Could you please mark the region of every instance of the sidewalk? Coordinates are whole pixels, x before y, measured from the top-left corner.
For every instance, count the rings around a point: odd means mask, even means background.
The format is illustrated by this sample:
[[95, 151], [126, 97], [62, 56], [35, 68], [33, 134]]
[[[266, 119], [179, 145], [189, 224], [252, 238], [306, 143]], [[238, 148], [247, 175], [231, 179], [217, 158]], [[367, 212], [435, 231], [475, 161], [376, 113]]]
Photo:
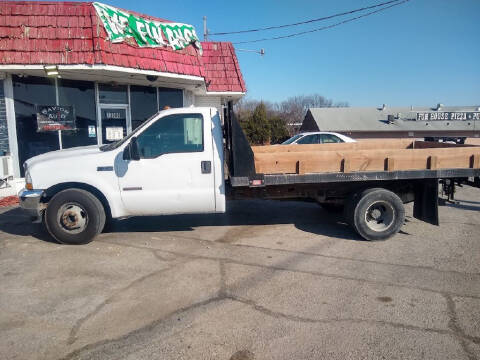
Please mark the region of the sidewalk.
[[17, 196], [9, 196], [1, 198], [0, 199], [0, 207], [5, 207], [17, 205], [19, 202], [19, 200]]

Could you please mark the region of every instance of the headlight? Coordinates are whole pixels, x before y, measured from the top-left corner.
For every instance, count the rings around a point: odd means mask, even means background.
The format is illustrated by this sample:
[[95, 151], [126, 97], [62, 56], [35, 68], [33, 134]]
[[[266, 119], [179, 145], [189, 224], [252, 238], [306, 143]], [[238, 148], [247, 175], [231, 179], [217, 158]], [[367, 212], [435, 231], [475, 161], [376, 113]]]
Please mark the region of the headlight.
[[25, 179], [26, 183], [25, 188], [28, 190], [33, 190], [33, 186], [32, 179], [28, 170], [27, 170], [25, 174]]

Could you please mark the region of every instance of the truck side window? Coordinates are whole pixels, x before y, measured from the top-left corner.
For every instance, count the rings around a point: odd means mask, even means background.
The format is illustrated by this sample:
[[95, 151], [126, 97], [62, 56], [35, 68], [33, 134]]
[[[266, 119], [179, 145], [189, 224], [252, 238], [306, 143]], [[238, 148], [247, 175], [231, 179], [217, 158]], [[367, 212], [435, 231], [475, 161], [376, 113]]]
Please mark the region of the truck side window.
[[137, 142], [141, 158], [155, 158], [163, 154], [172, 153], [199, 152], [203, 152], [203, 118], [201, 114], [176, 114], [162, 117], [149, 127], [137, 137]]

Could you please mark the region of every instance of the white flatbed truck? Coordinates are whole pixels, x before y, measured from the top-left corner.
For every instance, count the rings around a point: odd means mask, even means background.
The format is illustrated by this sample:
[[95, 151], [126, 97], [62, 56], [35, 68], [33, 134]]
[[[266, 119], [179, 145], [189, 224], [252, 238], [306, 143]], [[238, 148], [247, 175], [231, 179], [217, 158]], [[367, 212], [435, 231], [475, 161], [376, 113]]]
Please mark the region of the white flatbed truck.
[[[422, 161], [414, 161], [413, 169], [405, 168], [405, 156], [412, 157], [412, 151], [397, 158], [397, 164], [404, 164], [398, 170], [394, 167], [397, 150], [393, 149], [386, 155], [384, 168], [355, 167], [358, 162], [358, 149], [351, 150], [357, 157], [322, 144], [300, 152], [302, 145], [282, 146], [252, 149], [235, 117], [230, 103], [224, 114], [224, 127], [216, 108], [195, 107], [171, 109], [159, 112], [122, 140], [107, 145], [76, 148], [51, 152], [31, 158], [24, 163], [26, 187], [19, 195], [21, 207], [30, 213], [34, 221], [43, 221], [52, 238], [64, 244], [84, 244], [93, 240], [103, 229], [109, 220], [135, 216], [226, 212], [226, 199], [253, 198], [278, 199], [313, 199], [327, 207], [343, 207], [347, 222], [364, 238], [369, 240], [386, 239], [397, 233], [403, 224], [405, 215], [404, 203], [414, 201], [414, 217], [438, 225], [438, 179], [454, 182], [465, 182], [478, 187], [480, 173], [479, 162], [480, 148], [450, 147], [452, 153], [460, 159], [459, 166], [451, 167], [451, 157], [440, 154], [429, 156], [423, 169], [417, 165]], [[367, 158], [369, 166], [379, 163]], [[432, 150], [434, 154], [441, 145], [436, 144]], [[448, 168], [439, 166], [443, 158]], [[225, 161], [229, 171], [225, 176]], [[421, 151], [429, 147], [423, 144]], [[338, 161], [338, 169], [332, 163]]]

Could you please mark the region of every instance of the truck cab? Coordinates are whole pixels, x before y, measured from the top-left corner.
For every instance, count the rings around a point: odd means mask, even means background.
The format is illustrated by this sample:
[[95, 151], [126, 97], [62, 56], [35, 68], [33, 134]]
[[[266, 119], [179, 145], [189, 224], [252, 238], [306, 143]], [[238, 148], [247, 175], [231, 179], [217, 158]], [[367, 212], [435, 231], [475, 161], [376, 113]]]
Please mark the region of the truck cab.
[[54, 238], [63, 243], [84, 243], [88, 237], [101, 231], [107, 218], [123, 218], [128, 216], [198, 213], [220, 213], [225, 211], [225, 191], [223, 157], [223, 137], [221, 121], [217, 109], [204, 107], [190, 107], [159, 112], [128, 136], [118, 142], [106, 145], [85, 147], [56, 151], [31, 158], [25, 162], [26, 188], [19, 195], [22, 207], [38, 220], [43, 219], [47, 228]]

